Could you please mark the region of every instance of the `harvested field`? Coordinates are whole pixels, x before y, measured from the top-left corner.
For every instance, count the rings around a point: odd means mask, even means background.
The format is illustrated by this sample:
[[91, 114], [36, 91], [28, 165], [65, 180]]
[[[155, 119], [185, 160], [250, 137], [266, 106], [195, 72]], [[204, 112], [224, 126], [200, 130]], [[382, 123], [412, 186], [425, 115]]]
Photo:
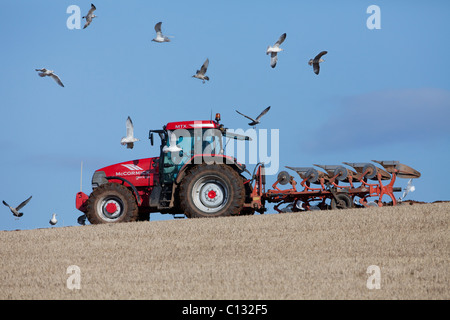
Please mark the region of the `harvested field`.
[[[449, 246], [449, 223], [450, 203], [434, 203], [375, 208], [309, 212], [206, 219], [194, 219], [125, 223], [114, 225], [97, 225], [0, 232], [0, 299], [261, 299], [450, 299]], [[81, 273], [81, 289], [69, 290], [66, 285], [69, 275], [65, 272], [70, 265], [79, 266]], [[369, 290], [366, 285], [369, 275], [366, 271], [370, 265], [380, 266], [380, 289]]]

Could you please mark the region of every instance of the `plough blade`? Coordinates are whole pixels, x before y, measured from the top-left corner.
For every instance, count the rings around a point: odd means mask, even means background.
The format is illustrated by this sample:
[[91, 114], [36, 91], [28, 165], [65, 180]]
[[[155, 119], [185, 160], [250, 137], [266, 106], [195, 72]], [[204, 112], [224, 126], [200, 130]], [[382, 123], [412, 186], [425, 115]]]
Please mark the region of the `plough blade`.
[[408, 179], [419, 178], [421, 175], [421, 173], [414, 169], [406, 165], [401, 163], [398, 161], [383, 161], [371, 160], [383, 166], [388, 172], [393, 173], [395, 172], [397, 177], [402, 178]]
[[345, 164], [355, 169], [359, 175], [359, 178], [362, 178], [362, 175], [366, 172], [365, 177], [371, 180], [377, 180], [377, 174], [380, 174], [381, 180], [387, 180], [391, 179], [391, 175], [387, 172], [384, 170], [380, 168], [378, 168], [374, 165], [370, 163], [356, 163], [342, 162]]
[[296, 171], [302, 180], [307, 179], [308, 182], [316, 184], [320, 184], [321, 183], [317, 181], [320, 179], [324, 179], [324, 183], [329, 181], [329, 179], [328, 175], [324, 172], [316, 169], [312, 167], [294, 167], [286, 166], [286, 168]]
[[282, 185], [286, 185], [291, 179], [291, 177], [288, 172], [284, 171], [282, 171], [278, 174], [277, 178], [277, 182], [281, 184]]
[[322, 165], [314, 164], [314, 165], [323, 169], [328, 173], [328, 177], [331, 178], [336, 177], [334, 178], [340, 181], [347, 182], [349, 182], [350, 177], [351, 178], [357, 178], [358, 174], [350, 169], [346, 168], [341, 165]]

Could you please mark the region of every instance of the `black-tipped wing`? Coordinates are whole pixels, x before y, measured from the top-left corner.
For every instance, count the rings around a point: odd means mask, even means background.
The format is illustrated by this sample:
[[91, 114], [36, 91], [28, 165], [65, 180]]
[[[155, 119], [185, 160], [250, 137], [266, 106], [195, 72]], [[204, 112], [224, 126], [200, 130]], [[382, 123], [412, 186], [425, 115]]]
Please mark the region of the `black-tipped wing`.
[[319, 63], [313, 63], [313, 69], [314, 73], [318, 75], [320, 71], [320, 68]]
[[96, 6], [95, 8], [94, 4], [91, 3], [91, 7], [88, 13], [88, 15], [90, 15], [96, 10]]
[[314, 60], [317, 60], [315, 59], [319, 60], [323, 55], [327, 54], [327, 51], [323, 51], [321, 52], [316, 56]]
[[22, 208], [31, 200], [32, 196], [30, 196], [27, 200], [23, 201], [16, 209], [18, 211]]
[[201, 75], [202, 74], [205, 74], [209, 65], [209, 60], [208, 57], [202, 66], [200, 70]]
[[274, 45], [274, 46], [278, 46], [282, 44], [285, 41], [286, 37], [286, 33], [283, 33]]
[[258, 120], [269, 111], [270, 107], [270, 106], [266, 108], [266, 109], [262, 111], [260, 115], [256, 118], [256, 121], [260, 121]]
[[51, 74], [51, 76], [61, 87], [65, 87], [64, 86], [62, 82], [58, 76], [54, 74]]
[[41, 77], [45, 77], [46, 75], [46, 73], [44, 73], [48, 70], [44, 68], [40, 69], [36, 69], [34, 70], [40, 72], [37, 74]]
[[10, 207], [4, 200], [2, 201], [5, 206]]
[[155, 30], [157, 33], [161, 33], [161, 28], [162, 22], [158, 22], [155, 26]]
[[254, 121], [256, 120], [242, 113], [237, 110], [236, 111], [236, 112], [245, 117], [253, 121]]
[[272, 52], [271, 55], [271, 57], [270, 64], [272, 68], [276, 68], [275, 67], [277, 63], [277, 54], [276, 52]]

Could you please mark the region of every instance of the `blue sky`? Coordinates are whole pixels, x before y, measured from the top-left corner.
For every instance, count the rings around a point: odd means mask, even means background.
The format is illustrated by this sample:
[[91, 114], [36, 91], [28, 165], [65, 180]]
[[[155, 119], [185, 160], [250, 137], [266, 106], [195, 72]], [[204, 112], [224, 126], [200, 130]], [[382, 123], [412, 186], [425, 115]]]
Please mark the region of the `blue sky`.
[[[0, 190], [1, 199], [15, 206], [32, 194], [33, 198], [23, 210], [24, 216], [17, 221], [3, 205], [0, 214], [0, 230], [46, 228], [53, 212], [58, 214], [59, 226], [77, 225], [76, 218], [81, 214], [75, 207], [75, 194], [80, 190], [80, 164], [83, 160], [83, 191], [89, 194], [91, 190], [90, 180], [95, 170], [114, 163], [159, 155], [158, 146], [149, 146], [148, 129], [160, 129], [166, 122], [209, 119], [211, 111], [220, 113], [226, 127], [248, 129], [247, 120], [236, 113], [235, 109], [250, 115], [256, 115], [267, 106], [273, 106], [260, 125], [262, 129], [280, 129], [280, 172], [286, 166], [305, 166], [376, 160], [397, 160], [419, 170], [423, 176], [414, 182], [417, 190], [407, 198], [421, 201], [450, 200], [446, 179], [446, 168], [450, 160], [450, 84], [448, 75], [450, 55], [448, 13], [450, 5], [448, 1], [278, 1], [275, 10], [271, 1], [95, 1], [97, 17], [87, 29], [69, 30], [66, 25], [68, 5], [79, 5], [83, 16], [89, 9], [91, 1], [4, 1], [0, 15], [0, 34], [2, 69], [0, 76], [1, 109], [3, 122], [0, 136], [2, 178]], [[285, 31], [287, 36], [275, 70], [271, 68], [265, 50]], [[132, 118], [139, 141], [132, 150], [124, 148], [119, 142], [124, 133], [127, 115]], [[381, 8], [381, 30], [370, 30], [366, 27], [367, 7], [374, 4]], [[66, 86], [62, 89], [51, 79], [38, 77], [34, 69], [43, 67], [54, 70]], [[162, 20], [163, 33], [173, 36], [170, 43], [153, 43], [154, 24]], [[328, 51], [318, 77], [307, 62], [323, 49]], [[191, 77], [207, 58], [211, 61], [207, 73], [211, 80], [205, 84]], [[168, 219], [173, 217], [152, 214], [151, 220]], [[408, 180], [398, 179], [396, 186], [404, 187]], [[268, 187], [276, 180], [274, 175], [268, 179]]]

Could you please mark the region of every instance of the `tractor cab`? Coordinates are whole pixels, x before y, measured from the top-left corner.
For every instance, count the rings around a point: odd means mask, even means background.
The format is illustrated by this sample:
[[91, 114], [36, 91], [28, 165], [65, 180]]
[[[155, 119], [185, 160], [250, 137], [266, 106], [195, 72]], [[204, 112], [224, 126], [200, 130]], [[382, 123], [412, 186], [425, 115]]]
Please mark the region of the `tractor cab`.
[[219, 128], [219, 124], [213, 121], [184, 121], [182, 122], [172, 122], [167, 124], [160, 135], [161, 139], [160, 156], [160, 166], [162, 175], [160, 181], [164, 183], [170, 183], [174, 182], [181, 168], [188, 164], [195, 163], [201, 163], [203, 155], [214, 155], [223, 153], [222, 146], [222, 134]]
[[171, 184], [176, 180], [181, 169], [187, 165], [207, 163], [227, 160], [236, 163], [234, 158], [225, 157], [223, 147], [223, 137], [245, 140], [250, 140], [250, 137], [240, 136], [236, 134], [227, 133], [222, 124], [219, 124], [220, 118], [220, 114], [216, 114], [215, 121], [207, 120], [171, 122], [164, 126], [162, 130], [150, 130], [149, 136], [152, 146], [154, 142], [153, 134], [158, 133], [161, 139], [160, 156], [160, 182], [167, 184]]

